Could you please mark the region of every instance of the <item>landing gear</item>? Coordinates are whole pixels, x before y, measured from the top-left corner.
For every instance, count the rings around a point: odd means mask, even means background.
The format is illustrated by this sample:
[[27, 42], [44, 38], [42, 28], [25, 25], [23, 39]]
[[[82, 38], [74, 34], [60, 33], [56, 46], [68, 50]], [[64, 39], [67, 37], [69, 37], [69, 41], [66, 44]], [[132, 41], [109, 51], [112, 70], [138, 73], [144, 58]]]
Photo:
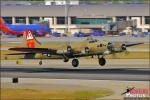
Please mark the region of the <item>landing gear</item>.
[[101, 57], [102, 58], [99, 58], [98, 62], [99, 60], [99, 65], [104, 66], [106, 62], [105, 58]]
[[41, 64], [43, 63], [41, 59], [39, 62], [39, 65], [43, 65]]
[[74, 67], [78, 67], [79, 63], [78, 59], [73, 59], [72, 62], [72, 66]]

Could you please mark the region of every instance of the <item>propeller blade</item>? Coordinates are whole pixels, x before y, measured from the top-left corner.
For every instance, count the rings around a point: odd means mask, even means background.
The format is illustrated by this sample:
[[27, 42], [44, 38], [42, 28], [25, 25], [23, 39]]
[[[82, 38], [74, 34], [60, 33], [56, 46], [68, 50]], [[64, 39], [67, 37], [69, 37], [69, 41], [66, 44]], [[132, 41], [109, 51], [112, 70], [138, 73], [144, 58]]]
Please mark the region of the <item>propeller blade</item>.
[[125, 53], [127, 56], [130, 52], [126, 50]]

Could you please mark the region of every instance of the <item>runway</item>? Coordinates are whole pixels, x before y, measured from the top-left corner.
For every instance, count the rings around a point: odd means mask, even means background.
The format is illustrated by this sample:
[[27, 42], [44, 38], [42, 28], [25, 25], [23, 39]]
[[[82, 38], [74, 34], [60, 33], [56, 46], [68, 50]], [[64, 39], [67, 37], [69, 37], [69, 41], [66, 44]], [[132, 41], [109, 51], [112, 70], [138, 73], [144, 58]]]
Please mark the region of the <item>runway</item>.
[[4, 77], [12, 77], [29, 78], [42, 78], [59, 79], [80, 79], [97, 80], [117, 80], [134, 81], [149, 81], [149, 70], [145, 68], [140, 69], [134, 68], [125, 68], [117, 69], [119, 68], [111, 69], [81, 69], [83, 68], [78, 69], [74, 69], [56, 68], [1, 68], [1, 76]]
[[[2, 66], [1, 69], [1, 77], [5, 77], [12, 78], [10, 77], [28, 78], [37, 78], [56, 79], [77, 79], [96, 80], [114, 80], [133, 81], [149, 81], [149, 67], [143, 64], [143, 66], [137, 66], [132, 64], [131, 61], [128, 63], [131, 63], [131, 67], [126, 64], [121, 66], [122, 65], [117, 65], [113, 64], [113, 62], [106, 66], [102, 67], [101, 67], [96, 64], [91, 65], [85, 64], [86, 62], [86, 60], [81, 60], [82, 62], [78, 68], [74, 68], [68, 63], [66, 64], [62, 62], [62, 63], [58, 60], [54, 60], [50, 63], [42, 66], [28, 64], [20, 65], [16, 65], [12, 63], [12, 65], [8, 64]], [[143, 61], [145, 60], [141, 60], [141, 62], [146, 63], [149, 60]], [[122, 63], [120, 59], [120, 64], [128, 61], [122, 61]], [[140, 63], [140, 60], [138, 60], [137, 63]], [[115, 60], [113, 60], [114, 62], [115, 64]], [[59, 61], [60, 63], [60, 64], [58, 63]], [[133, 63], [133, 60], [132, 61]], [[109, 64], [109, 61], [108, 62]], [[147, 64], [148, 66], [148, 63]]]
[[[15, 60], [2, 60], [1, 67], [1, 76], [2, 84], [1, 86], [6, 88], [33, 89], [38, 90], [36, 89], [43, 90], [88, 90], [107, 89], [111, 90], [115, 93], [113, 95], [101, 98], [96, 98], [96, 100], [106, 99], [110, 99], [114, 98], [115, 99], [122, 100], [124, 97], [124, 95], [119, 95], [122, 93], [126, 90], [126, 87], [132, 87], [149, 89], [149, 60], [147, 59], [107, 59], [107, 63], [106, 66], [100, 67], [96, 62], [98, 61], [95, 59], [80, 59], [80, 66], [76, 68], [72, 67], [70, 62], [66, 63], [62, 62], [62, 60], [44, 60], [44, 64], [41, 66], [38, 65], [38, 60], [25, 60], [24, 59], [23, 64], [19, 65], [15, 64]], [[12, 83], [12, 78], [14, 77], [18, 77], [19, 79], [19, 83], [17, 84]]]

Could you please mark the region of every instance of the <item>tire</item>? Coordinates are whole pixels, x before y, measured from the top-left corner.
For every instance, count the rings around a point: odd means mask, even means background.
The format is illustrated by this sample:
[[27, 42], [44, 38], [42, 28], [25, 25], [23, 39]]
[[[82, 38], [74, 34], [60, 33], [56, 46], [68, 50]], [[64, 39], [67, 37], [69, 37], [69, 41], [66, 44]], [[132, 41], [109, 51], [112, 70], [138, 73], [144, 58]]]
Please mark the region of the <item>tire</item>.
[[99, 58], [99, 65], [103, 66], [107, 63], [106, 62], [105, 58]]
[[73, 59], [72, 62], [72, 66], [74, 67], [78, 67], [79, 63], [78, 59]]
[[42, 61], [39, 61], [39, 65], [42, 65]]

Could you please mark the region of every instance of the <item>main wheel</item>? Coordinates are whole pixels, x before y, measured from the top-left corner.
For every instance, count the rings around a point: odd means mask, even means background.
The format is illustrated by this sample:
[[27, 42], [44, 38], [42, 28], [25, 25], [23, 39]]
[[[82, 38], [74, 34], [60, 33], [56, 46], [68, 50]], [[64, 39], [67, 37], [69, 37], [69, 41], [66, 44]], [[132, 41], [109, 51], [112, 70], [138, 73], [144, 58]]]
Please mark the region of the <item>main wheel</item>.
[[43, 60], [39, 61], [39, 65], [42, 65], [42, 61]]
[[106, 62], [105, 58], [101, 57], [103, 58], [99, 58], [99, 65], [104, 66]]
[[78, 67], [79, 63], [78, 59], [73, 59], [72, 62], [72, 66], [74, 67]]

